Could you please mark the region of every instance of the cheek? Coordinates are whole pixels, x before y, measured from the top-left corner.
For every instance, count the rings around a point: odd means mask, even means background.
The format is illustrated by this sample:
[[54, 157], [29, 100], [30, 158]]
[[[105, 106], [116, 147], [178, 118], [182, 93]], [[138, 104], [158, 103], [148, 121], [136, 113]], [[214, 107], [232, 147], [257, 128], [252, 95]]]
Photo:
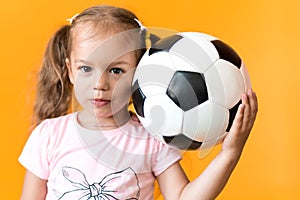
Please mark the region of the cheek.
[[129, 72], [131, 73], [126, 73], [126, 75], [124, 76], [116, 82], [112, 95], [112, 98], [114, 102], [117, 102], [123, 104], [127, 103], [131, 95], [131, 84], [133, 76], [133, 73]]
[[92, 88], [93, 80], [92, 78], [83, 77], [79, 75], [78, 75], [75, 80], [74, 85], [74, 89], [75, 95], [80, 104], [81, 103], [87, 98], [85, 97], [89, 97], [94, 95], [92, 94], [88, 94], [93, 91], [90, 89]]

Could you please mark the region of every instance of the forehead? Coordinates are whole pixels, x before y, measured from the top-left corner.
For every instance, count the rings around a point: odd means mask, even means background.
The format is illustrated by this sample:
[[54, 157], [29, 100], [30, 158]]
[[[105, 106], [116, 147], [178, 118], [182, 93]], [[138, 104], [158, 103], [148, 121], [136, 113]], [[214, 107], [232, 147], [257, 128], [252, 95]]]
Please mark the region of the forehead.
[[137, 30], [133, 29], [125, 31], [117, 31], [113, 29], [107, 30], [109, 29], [104, 30], [104, 27], [100, 26], [96, 28], [91, 26], [79, 26], [73, 31], [72, 35], [71, 58], [76, 59], [88, 60], [97, 62], [101, 61], [102, 63], [104, 60], [107, 62], [113, 61], [123, 55], [141, 48], [138, 43], [138, 39]]

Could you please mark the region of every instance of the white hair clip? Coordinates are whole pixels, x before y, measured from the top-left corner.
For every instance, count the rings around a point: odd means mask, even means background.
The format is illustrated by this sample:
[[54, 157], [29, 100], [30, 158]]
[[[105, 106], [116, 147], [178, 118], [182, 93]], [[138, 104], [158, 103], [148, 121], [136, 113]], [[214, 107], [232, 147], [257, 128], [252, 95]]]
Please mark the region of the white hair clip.
[[134, 19], [138, 24], [140, 27], [140, 33], [142, 33], [142, 32], [147, 30], [148, 29], [144, 26], [143, 25], [137, 18], [134, 18]]
[[66, 21], [67, 21], [71, 24], [72, 24], [74, 20], [79, 14], [78, 12], [77, 14], [76, 14], [70, 18], [66, 19]]

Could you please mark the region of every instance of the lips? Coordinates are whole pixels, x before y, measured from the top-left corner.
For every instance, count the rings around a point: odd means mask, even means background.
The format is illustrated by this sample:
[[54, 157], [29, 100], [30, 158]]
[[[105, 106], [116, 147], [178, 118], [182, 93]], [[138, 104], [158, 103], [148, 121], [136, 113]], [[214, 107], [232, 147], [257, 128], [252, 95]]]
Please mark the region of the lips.
[[98, 99], [94, 99], [91, 101], [93, 105], [98, 106], [104, 106], [110, 103], [110, 100]]

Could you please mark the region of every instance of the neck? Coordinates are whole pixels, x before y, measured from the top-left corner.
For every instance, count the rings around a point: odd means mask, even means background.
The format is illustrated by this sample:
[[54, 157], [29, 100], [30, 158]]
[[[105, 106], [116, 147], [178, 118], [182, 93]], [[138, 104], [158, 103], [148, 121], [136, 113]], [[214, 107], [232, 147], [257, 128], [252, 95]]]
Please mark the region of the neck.
[[88, 129], [97, 130], [99, 129], [104, 130], [109, 130], [118, 128], [123, 125], [127, 123], [131, 118], [127, 110], [125, 111], [119, 112], [111, 116], [107, 117], [97, 117], [83, 110], [78, 113], [77, 120], [80, 125]]

